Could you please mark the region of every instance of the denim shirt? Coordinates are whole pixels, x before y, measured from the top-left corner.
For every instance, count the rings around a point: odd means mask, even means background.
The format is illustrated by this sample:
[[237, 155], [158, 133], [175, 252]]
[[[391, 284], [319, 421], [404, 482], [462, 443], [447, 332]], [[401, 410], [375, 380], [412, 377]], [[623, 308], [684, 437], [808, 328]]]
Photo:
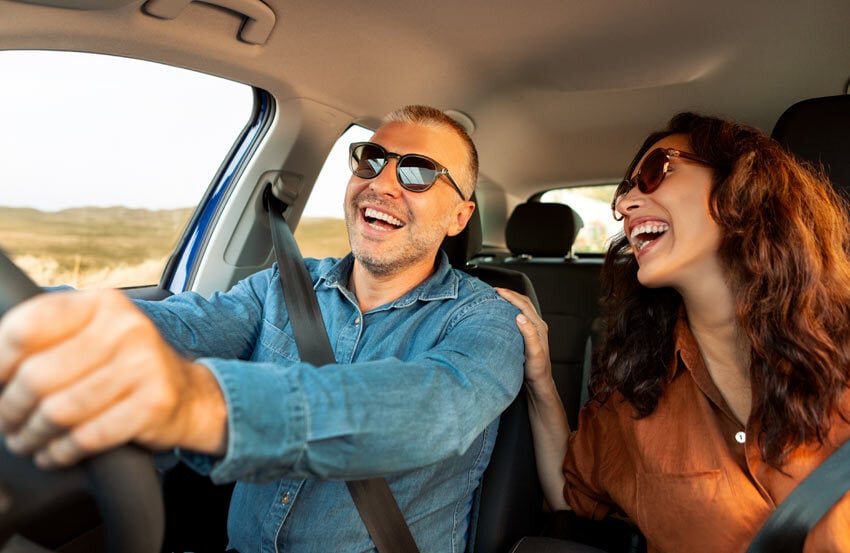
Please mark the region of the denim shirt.
[[464, 552], [467, 538], [473, 495], [493, 449], [499, 416], [517, 394], [523, 378], [524, 348], [514, 317], [519, 312], [484, 283], [450, 267], [442, 251], [434, 275], [396, 300], [362, 314], [347, 284], [354, 258], [306, 260], [338, 364], [318, 367], [299, 361], [276, 266], [246, 278], [226, 293], [214, 293], [208, 300], [195, 293], [179, 294], [160, 302], [137, 302], [178, 352], [207, 366], [217, 378], [227, 404], [228, 420], [226, 454], [222, 459], [181, 451], [183, 460], [217, 482], [237, 481], [228, 520], [229, 545], [242, 553], [286, 551], [311, 553], [375, 551], [343, 480], [385, 476], [422, 553]]

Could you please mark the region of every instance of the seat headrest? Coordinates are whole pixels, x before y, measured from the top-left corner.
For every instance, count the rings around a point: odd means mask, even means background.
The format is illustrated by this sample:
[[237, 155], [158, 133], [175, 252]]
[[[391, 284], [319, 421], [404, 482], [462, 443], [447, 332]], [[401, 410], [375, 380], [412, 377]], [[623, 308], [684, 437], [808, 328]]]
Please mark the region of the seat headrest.
[[850, 94], [810, 99], [793, 104], [781, 115], [772, 132], [772, 137], [782, 144], [799, 158], [816, 164], [822, 164], [826, 172], [836, 189], [846, 194], [850, 191]]
[[511, 253], [516, 256], [523, 255], [546, 257], [564, 257], [570, 253], [577, 234], [583, 226], [583, 220], [573, 209], [563, 203], [543, 203], [531, 202], [517, 205], [508, 220], [506, 228], [506, 242]]
[[441, 247], [447, 255], [451, 266], [457, 268], [463, 268], [471, 258], [482, 250], [483, 236], [481, 222], [477, 203], [474, 193], [471, 198], [471, 201], [476, 202], [476, 208], [466, 226], [459, 234], [451, 237], [446, 237], [443, 241]]

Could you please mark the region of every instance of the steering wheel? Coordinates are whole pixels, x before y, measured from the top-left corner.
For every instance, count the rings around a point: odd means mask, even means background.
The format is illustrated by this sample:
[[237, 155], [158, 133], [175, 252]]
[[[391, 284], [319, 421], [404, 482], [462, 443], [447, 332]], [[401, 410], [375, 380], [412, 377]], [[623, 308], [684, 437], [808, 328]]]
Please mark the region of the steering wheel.
[[[164, 511], [160, 485], [150, 454], [137, 446], [124, 446], [86, 460], [76, 466], [52, 471], [43, 471], [35, 466], [30, 458], [9, 453], [0, 435], [0, 546], [5, 550], [4, 544], [23, 526], [36, 522], [48, 512], [82, 492], [94, 498], [104, 526], [105, 544], [107, 553], [159, 553], [164, 533]], [[16, 304], [42, 291], [0, 250], [0, 318]]]

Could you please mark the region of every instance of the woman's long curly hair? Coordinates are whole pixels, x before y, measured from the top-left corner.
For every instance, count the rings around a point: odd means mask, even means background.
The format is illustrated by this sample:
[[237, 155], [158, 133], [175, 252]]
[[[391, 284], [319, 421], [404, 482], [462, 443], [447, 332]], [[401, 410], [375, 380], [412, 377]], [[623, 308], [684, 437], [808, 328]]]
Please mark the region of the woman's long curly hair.
[[[850, 236], [847, 223], [850, 210], [819, 170], [798, 161], [771, 138], [755, 128], [693, 113], [680, 113], [671, 119], [667, 128], [648, 137], [629, 166], [626, 176], [631, 175], [642, 156], [658, 141], [674, 133], [688, 136], [693, 152], [709, 162], [714, 172], [709, 202], [710, 213], [721, 229], [719, 256], [733, 291], [738, 324], [751, 343], [750, 373], [753, 392], [752, 416], [761, 422], [760, 448], [765, 461], [778, 468], [792, 449], [804, 443], [823, 442], [850, 379]], [[620, 233], [610, 245], [602, 273], [602, 340], [595, 352], [591, 388], [596, 399], [603, 402], [616, 390], [636, 409], [639, 418], [653, 413], [669, 380], [674, 351], [674, 328], [683, 300], [673, 288], [646, 288], [637, 281], [638, 265], [625, 236]]]

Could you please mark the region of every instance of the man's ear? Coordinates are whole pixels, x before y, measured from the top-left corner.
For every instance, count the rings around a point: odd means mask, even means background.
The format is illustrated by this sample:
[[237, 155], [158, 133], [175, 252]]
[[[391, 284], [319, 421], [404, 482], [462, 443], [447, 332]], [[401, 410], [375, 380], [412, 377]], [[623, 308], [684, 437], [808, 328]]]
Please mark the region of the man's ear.
[[476, 204], [472, 201], [463, 201], [455, 206], [454, 213], [447, 230], [447, 236], [454, 236], [460, 233], [466, 226], [473, 214], [476, 208]]

